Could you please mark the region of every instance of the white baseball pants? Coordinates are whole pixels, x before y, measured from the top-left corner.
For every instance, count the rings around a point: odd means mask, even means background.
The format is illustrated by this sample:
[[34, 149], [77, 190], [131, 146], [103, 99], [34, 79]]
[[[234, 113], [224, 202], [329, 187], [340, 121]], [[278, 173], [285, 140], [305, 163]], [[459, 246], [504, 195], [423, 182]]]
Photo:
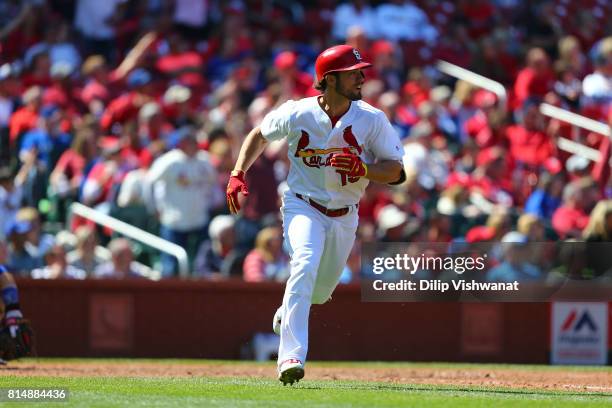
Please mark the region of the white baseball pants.
[[308, 345], [308, 323], [311, 304], [322, 304], [329, 300], [338, 282], [354, 243], [358, 220], [357, 206], [352, 206], [346, 215], [339, 217], [329, 217], [323, 214], [289, 190], [284, 195], [282, 209], [284, 239], [291, 257], [290, 268], [290, 276], [287, 282], [281, 308], [282, 316], [278, 364], [289, 359], [297, 359], [305, 363]]

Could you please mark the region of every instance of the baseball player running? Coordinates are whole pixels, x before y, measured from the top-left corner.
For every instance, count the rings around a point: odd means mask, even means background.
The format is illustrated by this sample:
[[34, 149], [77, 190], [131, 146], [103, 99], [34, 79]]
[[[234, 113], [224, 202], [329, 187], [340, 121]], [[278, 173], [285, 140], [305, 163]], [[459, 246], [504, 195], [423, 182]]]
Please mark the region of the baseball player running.
[[317, 58], [315, 65], [317, 80], [315, 88], [323, 94], [295, 101], [288, 101], [266, 115], [261, 124], [253, 129], [245, 138], [227, 187], [227, 199], [231, 213], [239, 211], [238, 193], [248, 196], [245, 173], [264, 149], [267, 142], [287, 138], [291, 165], [287, 182], [290, 188], [283, 196], [282, 214], [284, 239], [291, 256], [290, 272], [281, 306], [275, 314], [273, 322], [274, 331], [280, 335], [278, 362], [279, 379], [284, 385], [296, 382], [303, 378], [308, 345], [308, 325], [310, 306], [327, 302], [337, 284], [354, 242], [358, 221], [358, 203], [369, 181], [392, 184], [402, 183], [405, 177], [402, 167], [403, 148], [397, 135], [383, 112], [360, 100], [364, 76], [362, 70], [372, 65], [362, 60], [359, 51], [347, 45], [338, 45], [323, 51]]

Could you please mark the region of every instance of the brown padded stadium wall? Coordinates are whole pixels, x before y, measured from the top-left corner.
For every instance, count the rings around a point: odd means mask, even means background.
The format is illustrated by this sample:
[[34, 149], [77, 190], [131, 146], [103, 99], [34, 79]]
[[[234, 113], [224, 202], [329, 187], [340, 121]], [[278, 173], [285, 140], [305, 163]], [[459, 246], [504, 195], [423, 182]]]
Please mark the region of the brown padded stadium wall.
[[[23, 311], [32, 322], [36, 332], [37, 351], [39, 356], [90, 357], [96, 356], [237, 359], [243, 346], [249, 342], [257, 332], [270, 333], [272, 317], [282, 297], [283, 285], [271, 283], [180, 281], [109, 281], [39, 280], [19, 279], [18, 283]], [[330, 303], [313, 307], [311, 311], [309, 358], [315, 360], [457, 361], [525, 363], [547, 363], [549, 359], [550, 306], [544, 303], [361, 303], [359, 285], [339, 286]]]

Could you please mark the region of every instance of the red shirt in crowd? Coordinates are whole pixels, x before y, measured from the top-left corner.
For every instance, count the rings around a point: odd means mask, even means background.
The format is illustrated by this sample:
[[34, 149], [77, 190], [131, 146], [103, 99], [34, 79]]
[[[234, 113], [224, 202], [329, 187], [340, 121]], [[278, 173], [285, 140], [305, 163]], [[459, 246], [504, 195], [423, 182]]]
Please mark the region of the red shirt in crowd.
[[11, 143], [15, 143], [19, 135], [32, 129], [37, 126], [38, 118], [38, 112], [32, 110], [28, 107], [23, 107], [14, 113], [11, 117], [9, 127], [10, 125], [10, 139]]
[[529, 130], [519, 125], [515, 125], [506, 128], [506, 135], [510, 143], [510, 154], [515, 161], [520, 162], [537, 167], [542, 165], [546, 159], [554, 155], [555, 149], [548, 135], [540, 131]]
[[138, 100], [140, 95], [134, 92], [129, 92], [118, 97], [110, 102], [103, 114], [100, 122], [101, 128], [108, 131], [115, 122], [124, 123], [137, 117], [139, 110], [143, 103]]
[[64, 174], [68, 180], [81, 180], [84, 175], [83, 173], [86, 165], [86, 159], [71, 148], [62, 154], [59, 159], [57, 163], [54, 171], [58, 171]]
[[535, 70], [529, 67], [526, 67], [520, 71], [517, 77], [514, 88], [515, 98], [515, 107], [519, 107], [530, 97], [537, 97], [542, 98], [552, 89], [555, 79], [552, 71], [548, 70], [542, 74], [538, 74]]
[[567, 238], [568, 236], [579, 237], [581, 232], [587, 225], [589, 221], [589, 215], [583, 211], [578, 209], [565, 206], [560, 206], [554, 213], [552, 219], [552, 225], [557, 234], [562, 238]]

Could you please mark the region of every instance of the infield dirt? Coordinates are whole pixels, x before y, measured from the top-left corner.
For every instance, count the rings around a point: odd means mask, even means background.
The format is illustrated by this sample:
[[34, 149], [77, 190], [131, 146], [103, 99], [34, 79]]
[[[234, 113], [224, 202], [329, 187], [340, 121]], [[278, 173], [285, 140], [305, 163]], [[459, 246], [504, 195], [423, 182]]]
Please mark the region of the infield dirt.
[[[320, 365], [315, 363], [307, 365], [305, 380], [342, 380], [367, 381], [406, 384], [416, 384], [476, 387], [495, 387], [529, 389], [542, 389], [566, 391], [603, 392], [612, 392], [612, 371], [591, 370], [572, 367], [565, 371], [561, 368], [523, 369], [519, 366], [505, 367], [493, 366], [489, 369], [477, 364], [476, 368], [463, 367], [452, 368], [444, 367], [397, 367], [389, 368], [355, 364], [332, 366], [328, 364]], [[29, 360], [20, 362], [11, 362], [8, 366], [0, 367], [0, 376], [84, 377], [191, 377], [236, 377], [269, 378], [276, 376], [274, 362], [268, 365], [262, 364], [210, 362], [202, 363], [192, 362], [184, 364], [164, 361], [144, 362], [121, 361], [113, 362], [54, 362]]]

